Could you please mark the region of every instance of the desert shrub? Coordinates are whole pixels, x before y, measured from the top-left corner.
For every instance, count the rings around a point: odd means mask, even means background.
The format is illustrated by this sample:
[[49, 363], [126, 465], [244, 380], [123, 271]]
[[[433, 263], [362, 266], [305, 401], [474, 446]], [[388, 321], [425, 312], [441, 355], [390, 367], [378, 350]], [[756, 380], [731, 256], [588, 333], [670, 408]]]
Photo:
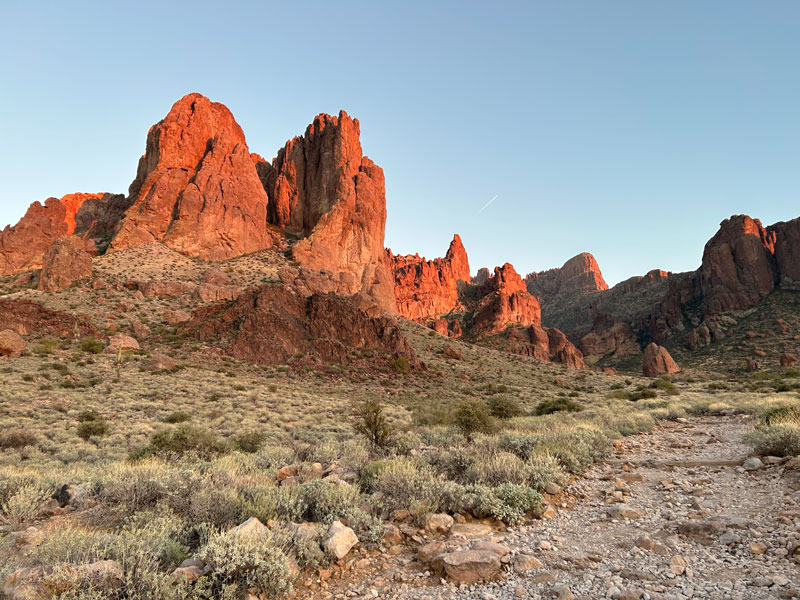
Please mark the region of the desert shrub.
[[94, 421], [102, 419], [101, 414], [97, 410], [93, 409], [85, 409], [78, 414], [77, 419], [81, 423], [85, 422]]
[[478, 484], [469, 485], [464, 488], [464, 498], [465, 508], [478, 518], [492, 517], [509, 524], [513, 524], [522, 521], [525, 515], [541, 505], [542, 497], [538, 492], [525, 485], [506, 483], [494, 488]]
[[576, 426], [551, 429], [542, 433], [542, 441], [540, 449], [556, 458], [564, 470], [570, 473], [580, 474], [594, 462], [608, 451], [610, 444], [609, 440], [600, 429], [587, 424], [581, 424]]
[[262, 446], [255, 455], [257, 461], [260, 468], [265, 469], [279, 469], [288, 464], [293, 463], [295, 456], [295, 450], [286, 445], [279, 446], [271, 445], [266, 446]]
[[679, 394], [679, 390], [669, 378], [665, 377], [660, 377], [652, 382], [649, 387], [652, 389], [661, 389], [667, 392], [671, 395], [675, 395]]
[[469, 438], [477, 433], [493, 433], [496, 429], [494, 421], [487, 405], [482, 399], [473, 399], [465, 401], [458, 405], [453, 416], [453, 422], [465, 436]]
[[236, 449], [242, 452], [249, 453], [256, 453], [266, 441], [266, 434], [260, 431], [252, 431], [248, 432], [243, 432], [233, 437], [233, 444]]
[[259, 485], [257, 486], [248, 486], [240, 491], [240, 496], [244, 513], [256, 517], [264, 523], [270, 520], [296, 522], [302, 521], [305, 508], [304, 502], [297, 488], [283, 487], [268, 485]]
[[538, 443], [539, 436], [535, 434], [519, 434], [507, 432], [502, 432], [498, 438], [498, 447], [505, 451], [511, 452], [524, 460], [530, 459]]
[[36, 485], [25, 485], [19, 489], [4, 502], [0, 508], [0, 521], [14, 531], [18, 530], [24, 525], [34, 520], [40, 513], [41, 505], [47, 495]]
[[212, 577], [221, 590], [224, 586], [232, 586], [238, 594], [244, 595], [249, 588], [254, 588], [269, 597], [284, 597], [292, 591], [292, 578], [289, 559], [271, 535], [247, 535], [228, 532], [213, 535], [206, 545], [197, 552], [197, 557], [214, 566]]
[[226, 445], [213, 432], [186, 424], [181, 424], [174, 428], [159, 430], [152, 434], [148, 445], [131, 453], [130, 458], [136, 460], [149, 456], [172, 457], [188, 453], [194, 454], [207, 459], [227, 451]]
[[562, 485], [567, 481], [568, 477], [561, 468], [557, 459], [549, 454], [544, 453], [532, 455], [527, 466], [527, 484], [535, 490], [543, 493], [549, 481], [558, 485]]
[[[303, 569], [312, 569], [329, 564], [331, 559], [321, 548], [318, 537], [304, 534], [298, 531], [292, 523], [279, 525], [272, 529], [272, 534], [277, 546], [288, 552], [295, 560], [298, 566]], [[317, 526], [316, 533], [319, 537], [323, 534], [322, 527]]]
[[407, 455], [419, 448], [422, 442], [420, 438], [416, 433], [409, 431], [395, 435], [391, 441], [391, 449], [398, 454], [403, 455]]
[[789, 423], [800, 424], [800, 403], [793, 404], [787, 403], [782, 403], [768, 408], [759, 415], [759, 424], [767, 426], [785, 423]]
[[634, 391], [628, 392], [628, 400], [633, 401], [638, 401], [644, 399], [652, 399], [658, 397], [656, 390], [652, 389], [645, 389], [647, 388]]
[[101, 437], [106, 435], [110, 432], [110, 427], [107, 421], [101, 417], [97, 419], [84, 421], [80, 423], [77, 429], [77, 436], [84, 440], [88, 440], [93, 437]]
[[768, 456], [795, 456], [800, 455], [800, 426], [786, 423], [777, 424], [764, 426], [744, 436], [744, 441], [752, 445], [756, 454]]
[[492, 416], [502, 419], [509, 419], [521, 415], [523, 411], [517, 399], [507, 395], [494, 395], [487, 400], [487, 405]]
[[583, 410], [583, 405], [569, 398], [559, 397], [560, 398], [544, 400], [537, 405], [535, 412], [536, 416], [541, 416], [558, 412], [578, 412]]
[[48, 338], [44, 338], [37, 344], [33, 348], [33, 352], [40, 355], [48, 355], [53, 354], [58, 347], [58, 341], [54, 339]]
[[80, 347], [81, 351], [92, 354], [100, 354], [104, 350], [105, 346], [103, 342], [92, 337], [86, 337], [81, 340]]
[[367, 466], [362, 473], [362, 479], [365, 483], [365, 487], [374, 493], [376, 502], [384, 510], [390, 512], [397, 509], [407, 509], [413, 512], [435, 511], [439, 503], [438, 487], [440, 483], [439, 479], [427, 465], [421, 464], [404, 457], [390, 459], [378, 461]]
[[303, 507], [303, 520], [328, 524], [342, 517], [351, 509], [358, 505], [360, 496], [358, 488], [353, 486], [342, 486], [323, 480], [313, 480], [302, 484], [297, 488]]
[[392, 429], [381, 404], [376, 399], [369, 399], [359, 406], [356, 410], [353, 423], [354, 429], [376, 447], [382, 450], [386, 449], [389, 444], [392, 433]]
[[610, 399], [629, 400], [629, 392], [623, 389], [614, 389], [612, 385], [612, 391], [607, 394], [606, 398]]
[[466, 472], [464, 476], [467, 483], [477, 483], [495, 486], [505, 482], [522, 483], [527, 480], [527, 472], [523, 460], [513, 453], [507, 452], [499, 452], [492, 455], [476, 459]]
[[34, 432], [19, 428], [14, 428], [0, 434], [0, 449], [18, 449], [37, 444], [38, 436]]
[[106, 478], [98, 482], [100, 501], [113, 506], [122, 506], [126, 512], [132, 513], [152, 507], [159, 501], [166, 498], [171, 490], [175, 488], [174, 479], [176, 474], [169, 472], [167, 467], [159, 461], [153, 460], [147, 460], [132, 464], [122, 464], [117, 466], [114, 471], [109, 473]]
[[175, 411], [166, 416], [162, 420], [163, 422], [169, 424], [177, 424], [185, 422], [191, 420], [191, 416], [187, 413], [182, 411]]
[[410, 365], [409, 360], [403, 357], [399, 357], [390, 362], [392, 369], [398, 373], [405, 375], [409, 373], [410, 369]]

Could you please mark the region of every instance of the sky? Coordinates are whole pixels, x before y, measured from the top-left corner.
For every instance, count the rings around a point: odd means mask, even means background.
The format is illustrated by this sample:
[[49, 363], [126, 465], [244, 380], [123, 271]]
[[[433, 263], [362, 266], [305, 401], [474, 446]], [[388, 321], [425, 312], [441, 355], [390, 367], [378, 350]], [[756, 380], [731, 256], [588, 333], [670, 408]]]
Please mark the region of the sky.
[[288, 138], [301, 134], [317, 113], [344, 110], [360, 120], [364, 152], [385, 170], [388, 214], [385, 243], [396, 253], [443, 256], [454, 233], [461, 234], [473, 270], [511, 262], [521, 274], [556, 267], [583, 250], [594, 253], [609, 284], [655, 269], [689, 271], [699, 266], [704, 245], [727, 216], [745, 212], [767, 224], [800, 216], [800, 3], [795, 1], [681, 0], [656, 3], [637, 0], [492, 2], [451, 1], [359, 2], [204, 2], [65, 2], [4, 0], [0, 32], [0, 226], [18, 221], [30, 203], [73, 192], [128, 192], [150, 126], [160, 120], [181, 96], [196, 91], [228, 106], [244, 130], [251, 150], [271, 159]]

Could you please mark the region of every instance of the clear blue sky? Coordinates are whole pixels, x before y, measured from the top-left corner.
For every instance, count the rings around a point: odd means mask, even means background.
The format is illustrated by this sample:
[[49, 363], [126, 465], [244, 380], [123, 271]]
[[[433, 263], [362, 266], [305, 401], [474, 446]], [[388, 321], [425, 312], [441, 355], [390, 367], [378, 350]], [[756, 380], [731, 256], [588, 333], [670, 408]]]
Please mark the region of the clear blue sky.
[[30, 202], [75, 191], [128, 191], [150, 125], [162, 118], [176, 99], [195, 90], [229, 106], [246, 133], [251, 150], [271, 158], [286, 139], [301, 133], [316, 114], [344, 109], [360, 119], [364, 151], [386, 170], [388, 207], [387, 243], [395, 252], [442, 256], [454, 231], [462, 235], [473, 269], [511, 261], [521, 273], [555, 267], [582, 250], [594, 253], [610, 283], [657, 267], [675, 271], [697, 268], [704, 244], [724, 217], [744, 212], [770, 223], [800, 216], [800, 3], [793, 1], [692, 1], [415, 2], [192, 2], [37, 2], [4, 0], [0, 30], [0, 224], [16, 222]]

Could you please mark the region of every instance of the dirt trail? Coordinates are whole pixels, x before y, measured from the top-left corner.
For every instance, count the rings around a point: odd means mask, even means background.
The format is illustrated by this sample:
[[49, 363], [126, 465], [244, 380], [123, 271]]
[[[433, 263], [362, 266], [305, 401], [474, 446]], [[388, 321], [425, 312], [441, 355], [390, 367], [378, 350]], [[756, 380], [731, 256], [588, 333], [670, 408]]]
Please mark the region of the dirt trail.
[[800, 471], [795, 462], [765, 462], [761, 467], [747, 471], [741, 466], [749, 451], [740, 439], [753, 425], [746, 417], [705, 417], [677, 423], [666, 422], [650, 432], [624, 439], [613, 459], [593, 467], [564, 491], [569, 508], [559, 507], [558, 516], [472, 540], [448, 538], [448, 551], [468, 548], [487, 538], [500, 543], [511, 551], [506, 561], [520, 555], [534, 556], [541, 564], [520, 574], [509, 568], [500, 581], [469, 586], [447, 584], [410, 557], [382, 555], [361, 563], [365, 571], [376, 570], [369, 578], [352, 573], [314, 598], [459, 599], [499, 600], [504, 599], [675, 599], [694, 598], [726, 600], [730, 599], [800, 598]]

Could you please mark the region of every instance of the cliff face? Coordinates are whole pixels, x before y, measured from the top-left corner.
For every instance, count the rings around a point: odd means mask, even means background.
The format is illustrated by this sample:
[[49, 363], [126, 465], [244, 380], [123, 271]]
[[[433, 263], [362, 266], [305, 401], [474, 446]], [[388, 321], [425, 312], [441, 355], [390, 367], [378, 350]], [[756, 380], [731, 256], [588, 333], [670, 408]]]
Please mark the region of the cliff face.
[[460, 238], [456, 233], [444, 258], [428, 260], [417, 255], [394, 256], [394, 289], [398, 312], [401, 316], [411, 319], [422, 319], [450, 312], [459, 306], [458, 281], [468, 282], [470, 278], [468, 258]]

